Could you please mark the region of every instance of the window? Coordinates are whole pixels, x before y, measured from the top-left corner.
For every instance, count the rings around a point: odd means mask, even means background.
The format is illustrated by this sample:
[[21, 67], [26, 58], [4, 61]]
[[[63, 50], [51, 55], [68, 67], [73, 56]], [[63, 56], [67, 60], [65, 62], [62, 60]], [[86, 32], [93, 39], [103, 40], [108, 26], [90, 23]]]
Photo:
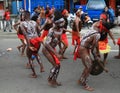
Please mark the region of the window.
[[93, 9], [92, 10], [94, 9], [95, 10], [105, 9], [104, 8], [106, 5], [104, 0], [89, 0], [87, 4], [87, 9], [89, 10]]

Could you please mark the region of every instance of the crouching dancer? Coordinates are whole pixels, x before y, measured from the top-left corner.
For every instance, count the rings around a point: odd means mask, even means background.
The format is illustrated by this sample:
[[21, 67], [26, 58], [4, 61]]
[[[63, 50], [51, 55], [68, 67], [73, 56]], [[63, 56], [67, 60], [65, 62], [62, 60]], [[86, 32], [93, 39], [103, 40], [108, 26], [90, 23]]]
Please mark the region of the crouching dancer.
[[20, 25], [21, 29], [22, 30], [26, 40], [27, 44], [26, 54], [29, 62], [28, 64], [29, 64], [31, 68], [33, 73], [32, 74], [31, 76], [34, 78], [38, 77], [37, 76], [36, 73], [32, 64], [34, 58], [36, 58], [37, 61], [40, 66], [40, 72], [43, 72], [44, 70], [42, 62], [41, 64], [40, 55], [39, 57], [38, 52], [40, 47], [40, 43], [42, 40], [42, 39], [38, 37], [37, 30], [40, 29], [36, 22], [31, 20], [30, 19], [30, 12], [29, 11], [25, 11], [23, 15], [24, 15], [25, 21], [22, 21]]
[[60, 67], [60, 63], [59, 59], [63, 58], [62, 57], [60, 54], [55, 51], [55, 47], [61, 42], [61, 35], [63, 31], [63, 27], [65, 22], [63, 18], [62, 19], [61, 14], [58, 13], [60, 12], [56, 12], [55, 14], [54, 21], [54, 25], [49, 31], [48, 35], [44, 44], [43, 50], [42, 51], [45, 56], [52, 65], [53, 66], [50, 71], [50, 74], [48, 78], [48, 83], [49, 83], [53, 86], [60, 86], [61, 84], [57, 82], [57, 78], [59, 73]]
[[79, 80], [78, 79], [78, 83], [82, 85], [83, 86], [85, 90], [92, 91], [94, 90], [92, 87], [88, 86], [86, 80], [88, 77], [90, 73], [92, 68], [92, 63], [93, 65], [92, 60], [90, 55], [92, 51], [93, 56], [97, 59], [95, 60], [100, 60], [99, 55], [98, 57], [96, 53], [95, 55], [96, 51], [96, 47], [97, 47], [100, 36], [100, 33], [98, 31], [97, 24], [96, 22], [93, 26], [93, 29], [92, 29], [85, 34], [86, 35], [82, 37], [80, 46], [78, 50], [78, 52], [81, 58], [82, 62], [84, 66], [85, 67]]

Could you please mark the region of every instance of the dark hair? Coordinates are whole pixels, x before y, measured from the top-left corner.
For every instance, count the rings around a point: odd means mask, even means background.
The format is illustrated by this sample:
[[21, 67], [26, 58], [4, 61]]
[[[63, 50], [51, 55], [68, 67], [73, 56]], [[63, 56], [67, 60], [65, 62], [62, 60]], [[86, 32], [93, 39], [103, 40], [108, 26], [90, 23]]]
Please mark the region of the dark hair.
[[34, 7], [33, 11], [35, 11], [37, 8], [38, 7]]
[[36, 21], [37, 21], [38, 17], [39, 16], [33, 16], [31, 19], [31, 20]]
[[9, 7], [6, 7], [6, 9], [9, 9]]
[[55, 11], [54, 16], [54, 21], [56, 21], [60, 19], [61, 17], [62, 19], [62, 15], [61, 12], [57, 11]]
[[24, 11], [25, 20], [26, 18], [27, 20], [29, 16], [30, 18], [30, 12], [26, 10], [27, 11]]
[[45, 16], [49, 14], [51, 12], [48, 10], [45, 11]]

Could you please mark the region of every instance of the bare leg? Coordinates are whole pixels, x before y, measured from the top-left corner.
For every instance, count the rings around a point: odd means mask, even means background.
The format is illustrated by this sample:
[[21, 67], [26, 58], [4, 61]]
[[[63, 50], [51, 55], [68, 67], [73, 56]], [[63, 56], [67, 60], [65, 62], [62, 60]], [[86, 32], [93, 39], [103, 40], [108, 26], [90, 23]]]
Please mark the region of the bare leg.
[[81, 55], [82, 62], [84, 66], [85, 67], [79, 80], [78, 79], [78, 83], [82, 85], [83, 86], [85, 90], [92, 91], [94, 90], [92, 87], [88, 86], [86, 81], [90, 73], [92, 65], [92, 61], [90, 57], [87, 49], [84, 49], [80, 51], [80, 55]]
[[25, 54], [24, 53], [26, 46], [25, 42], [23, 41], [25, 40], [21, 40], [22, 44], [23, 44], [22, 51], [21, 55], [24, 56]]
[[107, 64], [107, 59], [108, 53], [105, 53], [104, 56], [104, 61], [103, 59], [104, 65]]
[[21, 47], [23, 47], [23, 45], [19, 45], [21, 46], [17, 46], [18, 51], [20, 52], [21, 51]]
[[37, 54], [36, 59], [40, 67], [40, 72], [44, 72], [44, 68], [39, 55], [38, 56]]
[[68, 58], [64, 56], [65, 50], [66, 52], [67, 47], [64, 43], [63, 46], [60, 50], [59, 54], [61, 54], [63, 59], [67, 59]]
[[35, 72], [34, 68], [32, 64], [32, 60], [30, 59], [29, 58], [29, 63], [32, 71], [33, 73], [31, 75], [32, 78], [37, 78], [37, 76]]
[[59, 73], [60, 67], [60, 65], [57, 65], [50, 70], [50, 74], [48, 78], [48, 82], [52, 85], [55, 86], [53, 85], [62, 86], [60, 85], [62, 84], [57, 82], [57, 78]]
[[53, 86], [58, 85], [56, 86], [62, 85], [56, 81], [59, 73], [60, 67], [60, 65], [57, 65], [54, 59], [50, 53], [45, 49], [42, 50], [42, 51], [45, 56], [52, 65], [53, 66], [50, 71], [50, 74], [48, 78], [48, 83], [52, 85]]
[[26, 53], [28, 58], [29, 64], [32, 71], [31, 77], [33, 78], [37, 78], [37, 77], [36, 73], [32, 64], [33, 61], [31, 57], [32, 57], [32, 51], [27, 47]]

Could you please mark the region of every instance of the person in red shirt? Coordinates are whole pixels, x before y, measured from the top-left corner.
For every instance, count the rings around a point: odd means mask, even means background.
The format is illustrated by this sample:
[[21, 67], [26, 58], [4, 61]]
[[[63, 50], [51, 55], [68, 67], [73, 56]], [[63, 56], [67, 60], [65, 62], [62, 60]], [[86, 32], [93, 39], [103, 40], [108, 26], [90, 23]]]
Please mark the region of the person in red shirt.
[[10, 16], [10, 12], [7, 6], [6, 9], [6, 10], [3, 16], [4, 20], [4, 22], [6, 22], [4, 27], [4, 31], [5, 33], [8, 29], [10, 33], [11, 31], [12, 33], [11, 29], [11, 25], [10, 18], [11, 20]]

